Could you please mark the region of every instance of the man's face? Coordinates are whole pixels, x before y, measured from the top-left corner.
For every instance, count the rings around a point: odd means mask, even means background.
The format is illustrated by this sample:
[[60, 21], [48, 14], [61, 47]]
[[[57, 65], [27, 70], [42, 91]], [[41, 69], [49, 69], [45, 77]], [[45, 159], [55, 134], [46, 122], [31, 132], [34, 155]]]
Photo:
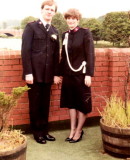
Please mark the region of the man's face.
[[41, 11], [42, 16], [45, 21], [47, 22], [51, 22], [52, 18], [55, 14], [55, 5], [49, 6], [50, 5], [45, 5], [43, 9]]

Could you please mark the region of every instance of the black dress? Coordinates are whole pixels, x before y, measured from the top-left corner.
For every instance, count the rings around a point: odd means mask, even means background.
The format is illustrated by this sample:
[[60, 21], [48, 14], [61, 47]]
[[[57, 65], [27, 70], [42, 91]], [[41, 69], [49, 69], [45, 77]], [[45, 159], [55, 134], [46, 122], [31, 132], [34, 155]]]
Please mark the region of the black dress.
[[60, 69], [60, 73], [63, 77], [63, 80], [61, 90], [61, 96], [60, 107], [63, 108], [75, 109], [85, 114], [90, 113], [92, 109], [91, 94], [91, 88], [86, 86], [84, 82], [85, 75], [91, 76], [92, 77], [94, 73], [94, 50], [93, 39], [90, 31], [87, 29], [77, 27], [73, 30], [69, 31], [63, 33], [62, 39], [64, 40], [65, 36], [66, 33], [69, 33], [68, 42], [68, 53], [70, 62], [73, 68], [76, 69], [82, 64], [82, 60], [87, 62], [86, 67], [86, 71], [87, 72], [83, 73], [83, 69], [77, 72], [72, 71], [69, 66], [67, 61], [65, 49], [65, 45], [63, 43], [61, 55]]

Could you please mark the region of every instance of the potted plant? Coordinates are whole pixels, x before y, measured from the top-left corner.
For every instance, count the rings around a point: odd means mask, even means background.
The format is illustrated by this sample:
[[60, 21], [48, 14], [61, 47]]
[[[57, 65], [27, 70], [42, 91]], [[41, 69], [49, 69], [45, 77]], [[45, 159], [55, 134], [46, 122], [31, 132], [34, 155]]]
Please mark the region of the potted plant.
[[123, 100], [122, 97], [118, 96], [118, 93], [113, 94], [109, 97], [111, 98], [105, 98], [106, 104], [103, 111], [101, 112], [99, 111], [101, 115], [100, 124], [100, 126], [102, 134], [103, 146], [105, 151], [110, 154], [119, 157], [130, 157], [130, 96], [129, 92], [130, 86], [130, 61], [128, 61], [128, 70], [124, 86], [125, 86], [124, 89], [125, 96]]
[[25, 92], [30, 89], [26, 86], [22, 87], [13, 88], [10, 95], [6, 94], [4, 93], [6, 92], [0, 92], [0, 159], [15, 160], [25, 160], [26, 158], [26, 154], [27, 140], [25, 136], [24, 136], [20, 130], [15, 130], [9, 127], [8, 123], [9, 119], [10, 111], [11, 113], [12, 109], [16, 106], [18, 100], [23, 94]]

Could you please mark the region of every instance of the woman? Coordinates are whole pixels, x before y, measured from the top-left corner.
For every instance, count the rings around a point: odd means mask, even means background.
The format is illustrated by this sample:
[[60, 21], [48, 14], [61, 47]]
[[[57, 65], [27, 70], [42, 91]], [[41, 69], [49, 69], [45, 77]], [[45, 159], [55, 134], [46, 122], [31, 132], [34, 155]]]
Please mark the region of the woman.
[[[61, 103], [60, 107], [63, 108], [69, 108], [70, 118], [71, 128], [69, 137], [66, 138], [65, 141], [69, 141], [71, 143], [75, 143], [80, 141], [81, 140], [84, 133], [82, 129], [86, 119], [87, 114], [91, 112], [92, 108], [91, 97], [91, 92], [90, 88], [91, 84], [91, 77], [93, 76], [94, 70], [94, 50], [93, 39], [91, 33], [89, 29], [85, 29], [78, 26], [79, 20], [81, 19], [81, 15], [77, 9], [70, 9], [64, 14], [64, 18], [65, 18], [68, 25], [69, 29], [67, 32], [63, 33], [62, 37], [63, 43], [62, 47], [61, 60], [60, 64], [61, 74], [63, 77], [63, 81], [61, 91]], [[78, 117], [78, 122], [77, 120]]]

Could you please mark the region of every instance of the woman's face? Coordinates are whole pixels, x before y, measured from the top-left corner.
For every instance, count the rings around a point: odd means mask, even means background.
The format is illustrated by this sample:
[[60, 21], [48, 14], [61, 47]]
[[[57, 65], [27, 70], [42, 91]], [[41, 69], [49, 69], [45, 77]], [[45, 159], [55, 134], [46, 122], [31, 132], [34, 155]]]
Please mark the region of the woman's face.
[[74, 29], [76, 26], [77, 28], [77, 26], [79, 22], [79, 20], [77, 20], [77, 19], [72, 17], [68, 17], [66, 20], [67, 23], [70, 29]]

